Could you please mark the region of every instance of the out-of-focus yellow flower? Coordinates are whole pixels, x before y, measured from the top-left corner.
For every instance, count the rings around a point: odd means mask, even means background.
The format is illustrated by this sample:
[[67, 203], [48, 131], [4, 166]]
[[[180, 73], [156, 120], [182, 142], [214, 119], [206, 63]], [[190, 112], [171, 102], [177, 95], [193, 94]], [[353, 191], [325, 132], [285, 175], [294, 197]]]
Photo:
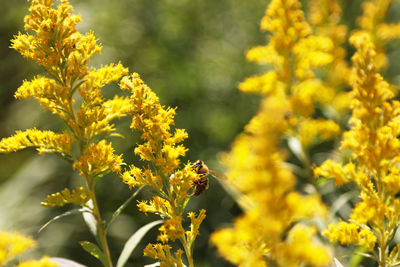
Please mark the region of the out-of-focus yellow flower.
[[[7, 262], [11, 260], [28, 249], [36, 246], [36, 242], [32, 239], [28, 237], [22, 235], [16, 232], [11, 233], [9, 232], [0, 231], [0, 266], [6, 266]], [[57, 267], [58, 265], [57, 263], [53, 262], [46, 256], [39, 260], [33, 260], [25, 261], [15, 266], [18, 267]]]
[[[345, 36], [335, 43], [329, 34], [312, 35], [310, 26], [305, 20], [303, 13], [300, 8], [300, 3], [296, 0], [287, 0], [283, 1], [271, 1], [261, 22], [261, 29], [271, 32], [267, 46], [257, 46], [247, 51], [247, 60], [263, 64], [270, 64], [275, 68], [263, 74], [250, 77], [243, 82], [239, 84], [239, 90], [250, 93], [260, 93], [266, 96], [284, 94], [289, 100], [291, 108], [286, 117], [294, 121], [290, 124], [296, 127], [298, 122], [307, 120], [315, 113], [315, 104], [330, 105], [334, 102], [335, 98], [340, 96], [340, 107], [348, 107], [349, 103], [347, 95], [340, 93], [336, 87], [337, 83], [331, 83], [334, 87], [326, 85], [316, 77], [313, 69], [328, 65], [343, 63], [345, 54], [341, 56], [341, 61], [337, 63], [335, 57], [338, 52], [335, 44], [341, 45]], [[313, 144], [322, 136], [327, 137], [321, 139], [328, 139], [327, 136], [334, 137], [339, 134], [339, 130], [334, 130], [333, 122], [326, 123], [333, 127], [314, 127], [314, 135], [309, 135], [303, 131], [299, 131], [294, 127], [290, 132], [303, 142], [304, 149]], [[343, 78], [349, 76], [343, 72]], [[322, 118], [318, 124], [322, 126]], [[333, 73], [329, 69], [326, 73]], [[331, 80], [339, 81], [335, 77]]]
[[316, 76], [313, 69], [331, 63], [332, 59], [333, 42], [327, 37], [311, 35], [311, 27], [305, 20], [298, 0], [272, 0], [261, 23], [261, 28], [271, 32], [268, 45], [251, 48], [247, 54], [248, 60], [264, 64], [271, 64], [274, 68], [266, 73], [248, 78], [238, 86], [240, 90], [253, 93], [260, 93], [264, 95], [258, 112], [234, 142], [231, 152], [224, 154], [222, 161], [227, 167], [227, 181], [240, 192], [241, 197], [238, 201], [245, 207], [244, 214], [235, 220], [232, 227], [219, 230], [212, 234], [211, 240], [217, 247], [220, 254], [226, 259], [239, 266], [299, 266], [303, 265], [322, 266], [328, 265], [331, 259], [326, 248], [315, 239], [315, 228], [298, 223], [316, 216], [324, 216], [326, 210], [318, 195], [305, 196], [295, 192], [296, 178], [292, 172], [284, 167], [287, 151], [280, 148], [281, 142], [287, 135], [297, 137], [304, 148], [317, 142], [318, 138], [325, 140], [339, 133], [339, 127], [333, 122], [320, 119], [312, 119], [316, 102], [325, 103], [330, 102], [335, 94], [332, 88], [324, 85]]
[[[284, 152], [279, 149], [279, 141], [288, 126], [284, 118], [290, 107], [283, 97], [271, 97], [263, 100], [261, 108], [257, 115], [246, 128], [246, 132], [235, 141], [232, 151], [224, 156], [224, 162], [228, 167], [229, 182], [237, 188], [244, 195], [242, 200], [249, 205], [244, 215], [235, 220], [232, 228], [223, 229], [214, 233], [211, 238], [212, 242], [217, 245], [219, 252], [228, 260], [240, 266], [265, 266], [273, 262], [281, 266], [297, 266], [301, 263], [306, 263], [315, 266], [322, 266], [329, 263], [330, 258], [325, 248], [317, 243], [311, 238], [305, 238], [301, 239], [302, 244], [296, 243], [296, 238], [287, 238], [293, 235], [300, 235], [300, 232], [293, 232], [292, 224], [317, 215], [322, 215], [326, 212], [318, 196], [303, 196], [293, 191], [295, 183], [295, 177], [289, 170], [283, 167]], [[305, 246], [315, 253], [300, 253], [298, 246]], [[314, 231], [308, 226], [304, 226], [303, 230], [310, 233]], [[317, 253], [319, 257], [311, 257]]]
[[[309, 16], [311, 25], [314, 26], [316, 34], [328, 37], [332, 40], [334, 46], [332, 53], [333, 60], [326, 68], [325, 76], [328, 84], [333, 87], [337, 88], [337, 91], [340, 91], [342, 86], [349, 83], [349, 75], [348, 74], [350, 70], [345, 59], [346, 55], [346, 50], [341, 46], [347, 41], [347, 28], [345, 25], [339, 24], [342, 16], [342, 10], [338, 0], [312, 0], [309, 2], [310, 14]], [[343, 105], [341, 111], [344, 107], [348, 109], [350, 99], [347, 95], [347, 101], [346, 105]], [[332, 102], [335, 104], [336, 100]]]
[[353, 100], [352, 104], [353, 112], [350, 122], [353, 127], [343, 135], [342, 148], [349, 148], [353, 153], [350, 162], [345, 165], [328, 160], [321, 166], [315, 169], [315, 174], [330, 178], [334, 178], [337, 185], [354, 181], [362, 191], [360, 195], [361, 201], [355, 207], [350, 217], [350, 222], [341, 222], [335, 225], [331, 225], [324, 234], [333, 241], [338, 241], [343, 244], [351, 244], [366, 247], [372, 254], [380, 266], [386, 266], [391, 265], [398, 261], [398, 256], [390, 253], [389, 245], [399, 224], [399, 206], [400, 200], [397, 194], [399, 190], [398, 177], [400, 159], [398, 155], [400, 144], [398, 137], [400, 133], [400, 103], [393, 99], [395, 95], [393, 88], [387, 83], [377, 71], [377, 66], [381, 66], [378, 59], [372, 37], [367, 31], [353, 33], [350, 39], [357, 51], [352, 58], [353, 68], [352, 84], [353, 88], [352, 94]]
[[379, 71], [386, 68], [388, 64], [388, 59], [386, 55], [385, 46], [386, 43], [392, 40], [400, 38], [400, 32], [398, 31], [400, 27], [400, 23], [384, 23], [390, 6], [394, 0], [373, 0], [369, 1], [366, 1], [362, 3], [363, 14], [356, 20], [361, 29], [370, 33], [373, 39], [375, 45], [376, 57], [375, 62], [376, 60], [375, 66]]
[[11, 233], [2, 231], [0, 231], [0, 265], [2, 266], [12, 259], [26, 250], [26, 249], [31, 248], [36, 246], [36, 242], [32, 239], [24, 236], [16, 232]]
[[197, 235], [200, 224], [205, 217], [205, 210], [200, 211], [198, 218], [192, 213], [188, 214], [191, 219], [191, 230], [184, 232], [182, 213], [193, 192], [194, 182], [199, 179], [199, 175], [193, 169], [192, 164], [187, 164], [183, 169], [179, 169], [181, 156], [184, 156], [187, 150], [180, 142], [187, 138], [186, 130], [180, 129], [171, 130], [171, 127], [174, 123], [175, 109], [162, 106], [157, 96], [140, 78], [139, 74], [135, 73], [122, 79], [120, 85], [121, 89], [132, 92], [130, 99], [131, 108], [129, 112], [132, 116], [131, 129], [139, 129], [142, 133], [141, 138], [146, 142], [135, 147], [135, 154], [139, 155], [140, 159], [148, 162], [150, 166], [141, 168], [131, 165], [129, 169], [121, 174], [123, 180], [130, 188], [140, 186], [151, 186], [155, 193], [151, 201], [139, 201], [138, 206], [141, 211], [145, 213], [149, 212], [160, 214], [164, 219], [164, 224], [159, 228], [160, 233], [157, 239], [164, 244], [149, 244], [144, 251], [144, 255], [151, 257], [160, 261], [161, 266], [182, 266], [181, 257], [184, 251], [178, 250], [173, 257], [170, 252], [171, 247], [166, 243], [179, 240], [184, 248], [190, 267], [194, 266], [192, 256], [192, 247]]
[[57, 263], [53, 262], [47, 257], [43, 257], [42, 259], [38, 260], [31, 260], [23, 262], [17, 265], [17, 267], [57, 267], [58, 265]]

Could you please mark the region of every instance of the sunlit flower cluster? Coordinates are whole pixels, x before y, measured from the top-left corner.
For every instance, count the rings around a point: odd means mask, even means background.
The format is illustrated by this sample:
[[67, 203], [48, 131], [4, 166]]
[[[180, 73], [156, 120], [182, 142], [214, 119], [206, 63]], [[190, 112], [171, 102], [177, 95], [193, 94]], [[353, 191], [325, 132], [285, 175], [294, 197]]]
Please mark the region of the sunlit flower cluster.
[[[122, 161], [120, 156], [115, 155], [111, 145], [102, 139], [115, 130], [110, 120], [124, 116], [129, 108], [128, 98], [117, 97], [107, 101], [101, 94], [100, 88], [118, 79], [128, 72], [121, 64], [112, 64], [96, 69], [88, 67], [89, 59], [102, 49], [92, 33], [83, 35], [76, 30], [75, 26], [81, 20], [79, 16], [71, 14], [72, 7], [66, 0], [60, 1], [57, 7], [53, 8], [53, 0], [33, 0], [29, 8], [31, 13], [25, 17], [25, 29], [28, 33], [19, 33], [12, 41], [11, 47], [19, 52], [25, 57], [32, 59], [45, 68], [47, 76], [37, 76], [31, 81], [24, 81], [15, 94], [16, 98], [35, 97], [43, 107], [58, 115], [66, 124], [69, 128], [69, 133], [58, 134], [51, 131], [41, 131], [35, 128], [24, 131], [17, 131], [15, 135], [0, 141], [1, 152], [6, 153], [30, 147], [37, 147], [40, 153], [46, 153], [57, 152], [69, 160], [75, 161], [73, 165], [89, 184], [94, 177], [109, 171], [119, 172]], [[81, 103], [78, 109], [74, 110], [75, 99], [73, 95], [77, 91], [81, 98]], [[79, 148], [79, 153], [71, 152], [74, 142]]]
[[350, 121], [351, 129], [344, 133], [341, 145], [342, 149], [350, 149], [353, 153], [349, 163], [342, 164], [329, 160], [315, 170], [315, 174], [329, 178], [334, 178], [337, 185], [353, 182], [357, 184], [361, 191], [360, 195], [361, 201], [355, 206], [348, 222], [341, 222], [331, 226], [324, 234], [333, 241], [338, 241], [343, 244], [351, 244], [366, 247], [379, 264], [379, 266], [391, 266], [400, 259], [396, 256], [389, 256], [390, 251], [389, 247], [399, 223], [400, 203], [398, 196], [400, 180], [398, 165], [400, 161], [398, 153], [400, 146], [399, 136], [400, 132], [400, 102], [393, 100], [395, 96], [394, 88], [384, 80], [377, 70], [377, 66], [380, 66], [372, 36], [367, 32], [358, 32], [351, 36], [350, 41], [357, 50], [353, 57], [352, 94], [353, 101], [352, 103], [353, 113]]
[[128, 70], [119, 63], [103, 66], [98, 69], [89, 66], [90, 58], [100, 52], [101, 48], [93, 33], [81, 34], [76, 30], [76, 26], [81, 20], [80, 16], [70, 13], [74, 9], [67, 0], [60, 0], [55, 3], [51, 0], [32, 0], [29, 8], [30, 14], [25, 17], [25, 27], [26, 33], [20, 33], [13, 38], [11, 46], [25, 57], [31, 59], [44, 68], [46, 75], [38, 75], [30, 81], [24, 81], [15, 93], [15, 97], [21, 99], [32, 97], [38, 100], [44, 109], [48, 110], [57, 115], [69, 129], [61, 134], [50, 131], [42, 131], [35, 128], [17, 132], [9, 138], [3, 138], [0, 142], [0, 153], [6, 153], [32, 147], [37, 147], [39, 153], [57, 153], [73, 164], [73, 168], [78, 170], [86, 184], [86, 190], [81, 187], [75, 190], [64, 189], [61, 193], [51, 194], [42, 204], [46, 206], [62, 206], [70, 203], [88, 207], [97, 221], [101, 243], [109, 264], [112, 265], [105, 237], [105, 231], [95, 197], [94, 188], [95, 179], [109, 172], [121, 172], [122, 157], [115, 154], [111, 144], [105, 139], [116, 130], [111, 120], [125, 116], [130, 107], [128, 97], [115, 97], [109, 100], [102, 96], [101, 88], [112, 82], [119, 81], [122, 76], [127, 74]]
[[141, 168], [131, 165], [129, 169], [122, 174], [123, 181], [131, 187], [146, 186], [152, 187], [155, 193], [151, 201], [139, 201], [138, 206], [141, 211], [147, 213], [158, 213], [164, 220], [164, 224], [159, 228], [160, 233], [157, 239], [163, 243], [149, 244], [144, 251], [145, 255], [159, 260], [162, 266], [182, 266], [181, 256], [183, 251], [177, 250], [174, 257], [170, 252], [171, 247], [167, 244], [176, 240], [181, 242], [190, 266], [193, 266], [192, 251], [193, 242], [198, 234], [198, 229], [205, 216], [205, 210], [201, 210], [197, 216], [189, 212], [189, 217], [191, 221], [190, 230], [185, 231], [182, 224], [184, 220], [182, 216], [186, 205], [192, 194], [194, 182], [201, 178], [193, 169], [192, 164], [188, 164], [182, 169], [178, 169], [180, 165], [180, 157], [185, 155], [187, 149], [180, 143], [188, 137], [184, 129], [176, 129], [172, 131], [171, 127], [174, 123], [175, 109], [162, 107], [155, 93], [141, 80], [138, 73], [123, 78], [120, 83], [121, 89], [131, 91], [130, 103], [132, 108], [129, 112], [132, 116], [131, 128], [142, 132], [141, 138], [146, 142], [135, 147], [135, 153], [148, 164]]

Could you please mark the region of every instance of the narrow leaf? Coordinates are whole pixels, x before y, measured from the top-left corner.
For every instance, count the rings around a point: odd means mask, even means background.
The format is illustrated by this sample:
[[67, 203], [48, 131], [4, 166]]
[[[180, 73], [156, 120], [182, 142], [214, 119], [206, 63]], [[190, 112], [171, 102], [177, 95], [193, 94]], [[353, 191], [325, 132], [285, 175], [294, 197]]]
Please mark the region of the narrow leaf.
[[97, 228], [97, 222], [94, 216], [90, 210], [93, 209], [93, 205], [92, 200], [88, 200], [87, 204], [90, 208], [91, 209], [87, 209], [82, 214], [84, 220], [88, 227], [90, 231], [96, 239], [98, 239]]
[[133, 193], [131, 197], [130, 197], [116, 210], [107, 224], [106, 228], [108, 228], [111, 224], [119, 215], [126, 207], [137, 195], [144, 187], [145, 186], [141, 186]]
[[80, 244], [83, 248], [86, 251], [96, 258], [102, 262], [103, 266], [108, 267], [109, 267], [107, 259], [105, 255], [96, 244], [92, 243], [88, 241], [81, 241]]
[[50, 224], [55, 221], [62, 218], [67, 216], [81, 213], [85, 212], [86, 209], [84, 208], [80, 208], [82, 209], [75, 209], [71, 210], [59, 215], [54, 217], [43, 225], [38, 231], [39, 232], [40, 232]]
[[123, 267], [136, 247], [140, 241], [149, 230], [155, 226], [159, 224], [163, 223], [163, 220], [159, 220], [150, 223], [143, 226], [134, 233], [128, 240], [125, 244], [117, 263], [116, 267]]
[[88, 267], [84, 265], [83, 265], [71, 260], [65, 258], [55, 257], [51, 257], [50, 260], [58, 264], [58, 267]]

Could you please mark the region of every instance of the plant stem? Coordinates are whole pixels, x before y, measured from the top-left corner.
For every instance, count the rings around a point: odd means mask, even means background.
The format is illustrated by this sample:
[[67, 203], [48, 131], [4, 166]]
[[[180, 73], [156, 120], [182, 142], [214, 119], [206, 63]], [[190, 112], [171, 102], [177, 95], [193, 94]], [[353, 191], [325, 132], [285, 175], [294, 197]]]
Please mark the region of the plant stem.
[[379, 231], [378, 236], [378, 243], [379, 253], [379, 257], [378, 261], [379, 267], [386, 267], [387, 249], [388, 244], [384, 229], [383, 231]]
[[95, 218], [97, 222], [97, 227], [101, 243], [102, 250], [104, 253], [107, 259], [108, 265], [109, 267], [113, 267], [113, 264], [111, 259], [110, 252], [107, 240], [105, 226], [102, 221], [95, 194], [94, 189], [89, 180], [90, 179], [86, 179], [88, 187], [88, 193], [93, 204], [93, 209], [92, 211]]
[[186, 241], [186, 240], [185, 236], [184, 236], [180, 238], [180, 240], [184, 248], [186, 256], [188, 261], [189, 267], [194, 267], [194, 264], [193, 259], [191, 254], [191, 250], [188, 245]]

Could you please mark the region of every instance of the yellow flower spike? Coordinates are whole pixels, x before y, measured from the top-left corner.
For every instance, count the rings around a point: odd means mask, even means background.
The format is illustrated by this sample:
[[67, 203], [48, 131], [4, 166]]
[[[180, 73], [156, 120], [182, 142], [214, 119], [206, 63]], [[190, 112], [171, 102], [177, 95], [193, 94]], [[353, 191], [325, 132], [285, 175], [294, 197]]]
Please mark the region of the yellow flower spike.
[[319, 119], [315, 120], [311, 119], [303, 119], [298, 124], [298, 133], [297, 131], [298, 138], [303, 147], [308, 147], [313, 144], [324, 141], [328, 140], [339, 135], [340, 133], [340, 128], [335, 122], [326, 120]]
[[60, 192], [55, 193], [48, 196], [46, 198], [41, 204], [42, 206], [51, 207], [58, 206], [62, 207], [66, 204], [74, 204], [82, 206], [85, 206], [89, 199], [89, 197], [86, 191], [83, 187], [79, 187], [71, 192], [70, 190], [66, 188]]
[[182, 223], [182, 217], [178, 216], [177, 216], [164, 221], [164, 224], [158, 230], [162, 233], [158, 236], [157, 240], [161, 241], [164, 243], [166, 243], [170, 241], [174, 241], [179, 238], [183, 236], [185, 231], [183, 228]]
[[250, 77], [245, 79], [245, 81], [240, 83], [238, 87], [241, 91], [248, 93], [259, 93], [267, 95], [265, 94], [276, 92], [282, 92], [284, 89], [284, 84], [278, 80], [277, 73], [274, 71], [270, 71], [266, 73], [261, 75]]
[[[346, 182], [354, 181], [361, 190], [361, 201], [357, 203], [350, 216], [350, 222], [341, 222], [335, 225], [331, 225], [324, 233], [332, 242], [339, 242], [346, 245], [364, 246], [372, 252], [379, 266], [386, 266], [390, 254], [392, 263], [399, 259], [391, 254], [389, 247], [393, 238], [393, 233], [398, 225], [400, 217], [396, 215], [398, 208], [399, 200], [397, 194], [400, 188], [396, 185], [397, 177], [399, 172], [398, 168], [400, 160], [398, 154], [400, 143], [397, 137], [399, 132], [398, 108], [399, 104], [394, 98], [395, 92], [392, 86], [387, 83], [377, 71], [382, 67], [377, 51], [379, 44], [375, 45], [371, 32], [361, 31], [354, 33], [349, 39], [356, 49], [356, 52], [352, 58], [353, 62], [352, 92], [353, 104], [353, 112], [350, 120], [351, 129], [344, 133], [341, 148], [349, 148], [352, 152], [352, 162], [344, 166], [330, 161], [315, 169], [315, 173], [328, 177], [334, 177], [338, 184]], [[371, 1], [367, 5], [374, 5]]]
[[200, 225], [205, 218], [206, 216], [206, 211], [203, 209], [202, 208], [196, 218], [196, 216], [194, 212], [190, 212], [189, 211], [188, 216], [191, 220], [191, 222], [190, 231], [187, 231], [186, 234], [187, 242], [191, 245], [193, 244], [196, 238], [199, 233], [199, 229]]
[[362, 30], [367, 32], [374, 36], [374, 42], [377, 46], [376, 50], [377, 54], [376, 59], [376, 68], [379, 70], [385, 69], [388, 64], [388, 59], [385, 53], [385, 44], [391, 40], [400, 38], [400, 35], [397, 31], [399, 24], [390, 23], [385, 23], [389, 9], [393, 1], [394, 0], [373, 0], [369, 1], [366, 1], [362, 4], [363, 14], [357, 18], [357, 24], [360, 26]]
[[324, 247], [320, 245], [316, 245], [313, 240], [313, 237], [317, 231], [316, 228], [298, 224], [294, 228], [289, 231], [288, 235], [287, 240], [280, 249], [281, 256], [278, 260], [281, 266], [298, 266], [298, 262], [309, 262], [315, 266], [327, 266], [330, 262], [330, 257], [328, 253]]
[[331, 160], [326, 160], [322, 165], [314, 168], [314, 175], [317, 177], [333, 178], [336, 186], [340, 186], [348, 183], [355, 179], [355, 169], [356, 167], [354, 163], [350, 162], [343, 166], [343, 168], [341, 164]]
[[330, 38], [325, 37], [321, 36], [309, 36], [306, 38], [304, 38], [297, 42], [293, 48], [293, 52], [296, 57], [297, 63], [295, 72], [297, 77], [301, 79], [308, 78], [313, 78], [314, 74], [311, 70], [311, 68], [316, 67], [324, 66], [332, 62], [333, 58], [332, 53], [333, 48], [333, 44]]
[[[148, 162], [151, 166], [140, 168], [131, 165], [130, 170], [122, 174], [122, 180], [131, 187], [145, 185], [151, 186], [155, 193], [151, 201], [139, 201], [138, 206], [140, 211], [145, 213], [149, 212], [158, 214], [165, 220], [164, 225], [160, 227], [160, 233], [157, 239], [165, 244], [176, 240], [180, 241], [184, 249], [190, 267], [194, 267], [191, 245], [186, 239], [185, 230], [182, 225], [182, 216], [186, 205], [192, 195], [194, 182], [198, 175], [193, 170], [192, 164], [187, 164], [183, 169], [179, 169], [181, 162], [180, 157], [186, 155], [187, 149], [179, 143], [188, 137], [186, 130], [173, 128], [176, 109], [162, 106], [157, 96], [143, 81], [137, 73], [121, 78], [120, 88], [131, 92], [130, 101], [130, 109], [126, 109], [132, 116], [131, 129], [142, 131], [141, 138], [145, 142], [136, 146], [134, 152], [142, 160]], [[145, 255], [158, 259], [161, 266], [184, 266], [181, 260], [182, 250], [175, 251], [175, 259], [170, 252], [170, 247], [165, 252], [165, 259], [156, 254], [156, 250], [163, 247], [150, 245], [145, 248]]]
[[183, 267], [183, 264], [181, 258], [183, 251], [178, 249], [176, 253], [175, 252], [175, 257], [170, 254], [171, 247], [167, 245], [157, 244], [148, 244], [144, 250], [144, 256], [150, 257], [159, 260], [160, 264], [161, 267]]
[[51, 131], [41, 131], [34, 128], [23, 131], [16, 131], [16, 134], [10, 137], [4, 138], [0, 140], [0, 153], [6, 153], [18, 151], [30, 147], [36, 147], [40, 154], [51, 153], [55, 153], [55, 152], [67, 155], [70, 155], [73, 141], [73, 137], [66, 133], [60, 134], [55, 133]]
[[56, 263], [51, 261], [49, 257], [43, 257], [42, 259], [38, 260], [31, 260], [23, 262], [17, 265], [16, 267], [56, 267], [60, 266]]
[[79, 160], [74, 163], [73, 166], [76, 170], [77, 168], [83, 177], [92, 177], [105, 172], [110, 171], [118, 173], [121, 171], [121, 166], [122, 160], [121, 156], [115, 155], [114, 150], [110, 144], [106, 144], [106, 140], [103, 140], [98, 143], [90, 145], [88, 148], [84, 150], [82, 155]]
[[338, 241], [342, 244], [352, 244], [366, 247], [370, 250], [373, 250], [375, 245], [376, 239], [375, 235], [370, 229], [366, 228], [362, 228], [358, 225], [354, 223], [341, 222], [335, 225], [330, 225], [328, 230], [323, 232], [323, 235], [327, 236], [332, 242]]
[[32, 248], [36, 246], [36, 242], [32, 239], [24, 236], [16, 232], [11, 233], [2, 231], [0, 231], [0, 265], [2, 266], [23, 252], [27, 249]]
[[[310, 17], [310, 22], [314, 27], [317, 35], [329, 37], [332, 41], [334, 46], [332, 51], [333, 61], [327, 68], [325, 74], [329, 84], [334, 87], [340, 89], [343, 85], [348, 83], [349, 73], [349, 68], [345, 58], [346, 56], [346, 50], [341, 46], [346, 42], [347, 36], [347, 26], [339, 24], [342, 14], [342, 10], [338, 0], [311, 0], [309, 3], [310, 12], [309, 19]], [[348, 102], [346, 102], [345, 108], [349, 108]], [[336, 104], [336, 100], [331, 103]]]

